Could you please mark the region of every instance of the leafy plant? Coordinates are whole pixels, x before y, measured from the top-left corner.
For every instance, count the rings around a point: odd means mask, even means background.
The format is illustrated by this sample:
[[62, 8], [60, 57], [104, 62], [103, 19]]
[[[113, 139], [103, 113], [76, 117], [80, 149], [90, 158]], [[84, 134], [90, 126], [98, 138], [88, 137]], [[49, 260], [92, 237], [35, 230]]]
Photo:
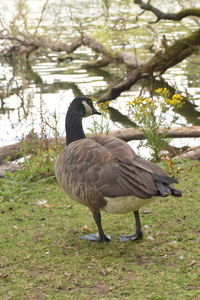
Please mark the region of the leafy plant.
[[20, 196], [30, 194], [36, 183], [40, 181], [51, 183], [55, 179], [54, 170], [54, 163], [57, 153], [55, 150], [50, 149], [47, 151], [41, 150], [36, 153], [29, 156], [24, 157], [24, 161], [22, 164], [22, 169], [15, 173], [6, 172], [5, 179], [0, 181], [0, 200], [5, 201], [16, 201]]
[[[152, 98], [138, 97], [129, 102], [128, 105], [132, 112], [134, 118], [139, 125], [146, 139], [146, 142], [143, 142], [143, 145], [147, 146], [151, 149], [152, 159], [155, 161], [159, 161], [161, 155], [169, 142], [169, 138], [167, 138], [167, 133], [171, 126], [177, 119], [176, 113], [177, 109], [181, 107], [184, 103], [183, 97], [179, 94], [175, 94], [171, 96], [170, 91], [165, 88], [162, 88], [155, 90], [156, 97]], [[166, 112], [172, 108], [175, 114], [170, 118], [166, 118]], [[165, 128], [164, 133], [160, 134], [159, 129], [160, 127]]]
[[[97, 103], [98, 107], [98, 109], [101, 113], [101, 117], [100, 122], [96, 120], [96, 119], [93, 115], [93, 123], [91, 128], [88, 128], [89, 131], [93, 134], [100, 134], [105, 133], [103, 134], [108, 134], [108, 133], [110, 129], [110, 121], [108, 116], [109, 112], [109, 101], [107, 101], [103, 103]], [[94, 98], [91, 100], [96, 101], [98, 101]]]

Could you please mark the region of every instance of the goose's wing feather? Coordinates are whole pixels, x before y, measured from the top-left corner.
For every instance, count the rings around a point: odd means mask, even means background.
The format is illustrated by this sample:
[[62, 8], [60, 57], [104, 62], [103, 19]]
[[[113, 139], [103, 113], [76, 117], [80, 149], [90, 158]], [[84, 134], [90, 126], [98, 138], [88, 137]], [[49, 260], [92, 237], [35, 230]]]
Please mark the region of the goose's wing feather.
[[73, 142], [65, 148], [57, 160], [56, 165], [56, 177], [65, 191], [73, 198], [85, 205], [97, 207], [103, 207], [105, 203], [104, 197], [115, 197], [135, 195], [140, 198], [148, 198], [154, 195], [157, 195], [158, 191], [150, 172], [134, 164], [135, 154], [128, 144], [118, 139], [106, 136], [97, 136], [92, 139], [85, 139]]
[[148, 172], [153, 174], [153, 173], [162, 175], [166, 175], [166, 173], [158, 166], [151, 162], [144, 159], [136, 154], [132, 148], [124, 141], [118, 138], [112, 136], [106, 135], [97, 135], [92, 138], [92, 139], [96, 141], [98, 143], [102, 145], [110, 151], [112, 152], [112, 154], [125, 164], [131, 165], [137, 167], [141, 170], [145, 170]]
[[85, 205], [91, 207], [95, 207], [102, 208], [106, 203], [100, 190], [99, 189], [100, 186], [109, 181], [111, 184], [115, 182], [117, 175], [112, 171], [112, 167], [117, 164], [117, 159], [113, 157], [112, 153], [106, 149], [101, 145], [93, 140], [89, 139], [83, 139], [74, 142], [65, 147], [65, 148], [58, 157], [55, 164], [55, 168], [56, 178], [62, 187], [72, 198]]
[[[117, 164], [112, 169], [113, 173], [118, 174], [112, 186], [108, 180], [104, 185], [100, 185], [100, 189], [105, 196], [113, 197], [120, 196], [126, 196], [133, 195], [137, 196], [141, 198], [148, 198], [154, 195], [158, 195], [158, 191], [152, 176], [153, 173], [161, 174], [166, 175], [161, 168], [151, 163], [140, 158], [126, 142], [120, 139], [110, 136], [98, 135], [92, 138], [100, 144], [117, 159]], [[102, 168], [102, 178], [104, 175], [104, 171]]]
[[119, 168], [123, 174], [121, 177], [123, 183], [127, 186], [127, 181], [132, 187], [132, 191], [135, 185], [135, 188], [133, 194], [142, 198], [147, 198], [153, 195], [167, 196], [167, 195], [171, 194], [177, 197], [181, 197], [182, 192], [173, 188], [170, 184], [177, 183], [177, 180], [172, 177], [168, 176], [160, 167], [144, 159], [137, 155], [129, 145], [124, 141], [115, 137], [109, 136], [104, 136], [100, 135], [93, 137], [94, 140], [102, 145], [106, 148], [113, 153], [113, 155], [119, 159]]

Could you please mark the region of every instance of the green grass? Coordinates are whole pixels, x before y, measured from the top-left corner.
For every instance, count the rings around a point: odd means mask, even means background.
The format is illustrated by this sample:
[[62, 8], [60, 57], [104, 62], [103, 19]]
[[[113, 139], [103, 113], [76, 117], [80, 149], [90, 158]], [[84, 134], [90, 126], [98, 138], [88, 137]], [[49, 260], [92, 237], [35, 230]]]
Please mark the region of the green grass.
[[[84, 207], [68, 199], [52, 177], [48, 178], [40, 177], [36, 179], [26, 180], [27, 172], [23, 170], [0, 181], [0, 222], [0, 299], [26, 300], [33, 299], [41, 300], [45, 299], [106, 299], [134, 299], [138, 300], [151, 299], [173, 300], [200, 299], [200, 278], [199, 257], [200, 229], [199, 224], [200, 206], [199, 202], [200, 198], [199, 176], [200, 162], [178, 161], [175, 166], [180, 182], [179, 186], [184, 192], [184, 196], [180, 198], [162, 198], [141, 210], [141, 219], [144, 230], [144, 237], [142, 241], [121, 243], [117, 240], [119, 235], [133, 232], [134, 219], [132, 215], [110, 215], [106, 213], [102, 213], [104, 229], [106, 233], [112, 236], [112, 241], [107, 244], [98, 244], [78, 239], [85, 232], [84, 228], [85, 224], [96, 233], [96, 227], [89, 211]], [[47, 205], [41, 206], [36, 203], [47, 200]]]

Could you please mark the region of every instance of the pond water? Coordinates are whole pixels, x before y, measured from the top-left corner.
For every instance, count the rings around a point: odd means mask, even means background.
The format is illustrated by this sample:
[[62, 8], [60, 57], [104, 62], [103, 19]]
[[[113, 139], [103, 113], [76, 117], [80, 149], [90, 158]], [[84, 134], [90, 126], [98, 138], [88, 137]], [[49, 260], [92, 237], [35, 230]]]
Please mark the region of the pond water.
[[[64, 119], [69, 104], [76, 95], [93, 95], [107, 88], [109, 84], [120, 78], [121, 70], [115, 66], [99, 70], [83, 68], [84, 63], [92, 60], [96, 57], [87, 47], [81, 47], [76, 50], [71, 59], [60, 62], [57, 58], [65, 53], [55, 53], [45, 50], [39, 55], [33, 54], [28, 61], [5, 59], [0, 59], [0, 92], [1, 96], [0, 119], [1, 134], [0, 139], [0, 146], [11, 144], [20, 140], [33, 130], [40, 135], [43, 129], [47, 136], [53, 136], [56, 128], [60, 135], [64, 136]], [[123, 40], [124, 34], [112, 39], [112, 49], [123, 49], [128, 50], [133, 49], [133, 45], [139, 59], [144, 61], [153, 54], [149, 52], [148, 48], [154, 40], [151, 33], [154, 29], [164, 34], [169, 41], [181, 36], [188, 34], [188, 26], [191, 31], [199, 27], [194, 20], [188, 18], [184, 22], [176, 24], [176, 30], [172, 33], [175, 23], [167, 21], [145, 27], [148, 22], [155, 18], [149, 13], [140, 17], [138, 23], [135, 22], [135, 16], [140, 11], [137, 5], [116, 5], [121, 1], [113, 1], [113, 5], [107, 11], [104, 4], [108, 1], [87, 1], [80, 0], [75, 2], [63, 1], [48, 1], [49, 7], [45, 13], [40, 33], [46, 35], [50, 33], [54, 39], [59, 31], [59, 40], [70, 41], [74, 37], [78, 36], [77, 29], [80, 25], [75, 18], [81, 18], [83, 26], [87, 27], [91, 33], [107, 19], [107, 23], [110, 27], [121, 15], [123, 17], [117, 26], [122, 26], [130, 27], [128, 44]], [[198, 56], [193, 56], [170, 69], [162, 76], [162, 81], [158, 80], [158, 87], [162, 86], [163, 81], [169, 88], [173, 88], [187, 98], [187, 104], [180, 110], [178, 119], [173, 126], [187, 125], [200, 125], [200, 67]], [[113, 129], [130, 126], [131, 122], [127, 118], [128, 114], [126, 102], [139, 95], [141, 87], [141, 81], [128, 91], [123, 93], [109, 105], [116, 109], [108, 128]], [[27, 0], [30, 12], [29, 25], [32, 24], [33, 31], [41, 15], [40, 11], [45, 1], [35, 1]], [[14, 13], [14, 0], [4, 1], [0, 5], [1, 10], [5, 11], [4, 22], [8, 23]], [[173, 142], [180, 146], [198, 144], [197, 139], [180, 139]], [[83, 123], [86, 131], [93, 126], [94, 118], [86, 118]], [[142, 84], [148, 89], [148, 80]], [[123, 23], [126, 15], [128, 24]], [[168, 112], [166, 119], [173, 113]], [[45, 129], [40, 126], [45, 123]], [[172, 1], [171, 8], [175, 9]], [[99, 36], [100, 42], [104, 38]], [[98, 115], [95, 119], [100, 121]], [[3, 49], [3, 41], [0, 48]]]

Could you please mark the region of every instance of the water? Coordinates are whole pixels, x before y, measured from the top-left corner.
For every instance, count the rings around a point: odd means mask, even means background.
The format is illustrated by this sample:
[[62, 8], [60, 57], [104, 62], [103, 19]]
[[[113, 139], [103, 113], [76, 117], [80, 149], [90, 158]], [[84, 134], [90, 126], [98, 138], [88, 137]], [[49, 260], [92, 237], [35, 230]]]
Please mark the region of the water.
[[[0, 125], [3, 129], [0, 139], [0, 146], [11, 144], [16, 142], [27, 135], [33, 128], [36, 133], [41, 134], [41, 123], [45, 121], [45, 133], [48, 137], [53, 135], [52, 127], [56, 126], [60, 135], [64, 135], [64, 119], [69, 104], [76, 95], [92, 95], [107, 88], [114, 81], [120, 77], [120, 70], [115, 67], [98, 70], [83, 68], [83, 64], [93, 60], [95, 56], [91, 50], [85, 47], [80, 47], [72, 54], [73, 60], [67, 60], [59, 63], [58, 58], [62, 53], [56, 53], [45, 50], [39, 55], [35, 54], [31, 56], [29, 61], [1, 60], [0, 65], [1, 92]], [[172, 35], [173, 22], [165, 21], [153, 26], [143, 27], [154, 17], [149, 13], [140, 18], [140, 22], [136, 24], [134, 14], [140, 11], [138, 6], [132, 4], [128, 7], [123, 6], [119, 7], [115, 4], [121, 1], [114, 1], [108, 13], [101, 1], [85, 1], [81, 0], [72, 2], [66, 1], [50, 1], [39, 31], [43, 35], [51, 34], [52, 38], [57, 38], [57, 33], [61, 32], [59, 39], [69, 41], [74, 37], [78, 36], [77, 29], [80, 25], [75, 18], [82, 18], [82, 24], [87, 25], [92, 32], [100, 26], [106, 18], [110, 27], [119, 16], [127, 18], [129, 33], [129, 43], [125, 43], [125, 36], [122, 29], [112, 42], [114, 49], [130, 49], [134, 47], [139, 59], [145, 60], [152, 55], [147, 48], [151, 43], [152, 36], [149, 32], [154, 28], [161, 32], [165, 33], [167, 39], [171, 41], [179, 36], [187, 35], [187, 25], [192, 31], [199, 27], [195, 22], [188, 18], [181, 23], [177, 23], [176, 32]], [[200, 125], [200, 82], [199, 78], [200, 68], [198, 61], [198, 56], [193, 56], [168, 70], [163, 76], [163, 81], [187, 97], [188, 102], [179, 113], [179, 117], [175, 125]], [[112, 102], [111, 106], [123, 114], [124, 118], [115, 115], [115, 120], [110, 122], [110, 129], [130, 126], [126, 119], [127, 109], [124, 103], [140, 93], [140, 83], [136, 83], [130, 90], [125, 92], [116, 100]], [[30, 15], [29, 22], [32, 26], [32, 33], [40, 16], [39, 12], [44, 2], [28, 0]], [[1, 1], [0, 8], [5, 10], [4, 21], [7, 25], [15, 11], [11, 9], [16, 1]], [[179, 145], [198, 145], [197, 139], [180, 139], [173, 142]], [[84, 127], [86, 131], [93, 126], [93, 119], [89, 118], [84, 121]], [[115, 25], [123, 29], [123, 18]], [[148, 81], [144, 84], [148, 87]], [[99, 36], [100, 41], [104, 38]]]

